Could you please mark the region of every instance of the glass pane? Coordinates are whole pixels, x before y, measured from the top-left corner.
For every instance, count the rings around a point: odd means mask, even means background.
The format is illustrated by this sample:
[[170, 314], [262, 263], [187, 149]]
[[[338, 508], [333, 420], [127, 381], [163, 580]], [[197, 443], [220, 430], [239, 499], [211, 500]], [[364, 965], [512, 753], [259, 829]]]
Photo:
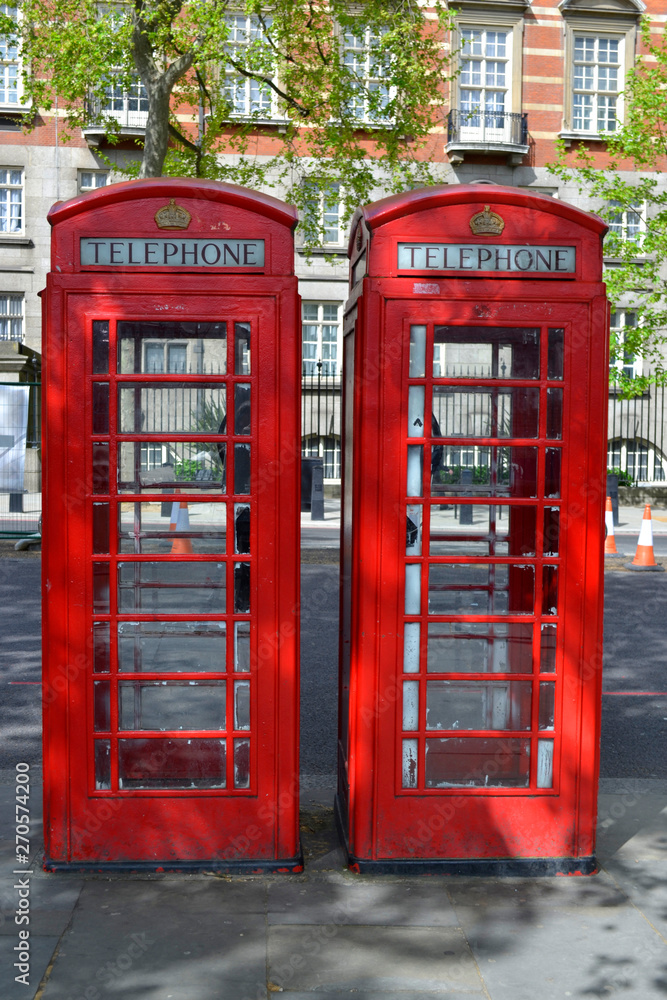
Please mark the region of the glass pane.
[[234, 623], [235, 635], [234, 664], [234, 670], [238, 672], [250, 672], [250, 622], [244, 621]]
[[186, 554], [193, 553], [224, 554], [226, 534], [226, 503], [203, 503], [178, 501], [168, 504], [146, 503], [119, 503], [119, 552]]
[[235, 613], [248, 613], [250, 610], [250, 564], [245, 562], [238, 562], [234, 564], [234, 609]]
[[226, 610], [226, 564], [207, 561], [147, 562], [118, 562], [118, 594], [119, 610], [127, 612], [140, 610], [147, 613], [169, 612], [176, 613], [224, 614]]
[[407, 496], [422, 497], [423, 485], [423, 455], [424, 449], [422, 445], [416, 446], [408, 446], [407, 453]]
[[120, 385], [118, 391], [118, 428], [121, 433], [148, 434], [191, 433], [214, 434], [224, 434], [226, 425], [226, 389], [224, 384], [190, 383], [165, 383]]
[[238, 789], [247, 788], [250, 786], [250, 740], [246, 738], [234, 739], [234, 787]]
[[422, 509], [421, 505], [408, 505], [406, 517], [406, 555], [421, 555], [422, 535]]
[[486, 730], [529, 730], [531, 721], [531, 681], [464, 681], [434, 680], [427, 683], [427, 718], [426, 725], [428, 729]]
[[94, 732], [104, 732], [110, 729], [110, 681], [96, 681], [94, 684]]
[[238, 495], [250, 494], [251, 470], [251, 446], [248, 444], [240, 444], [236, 443], [234, 447], [234, 493]]
[[105, 673], [109, 672], [110, 666], [110, 626], [108, 622], [95, 622], [93, 625], [93, 657], [94, 661], [93, 668], [94, 672], [99, 673]]
[[200, 375], [217, 375], [226, 373], [227, 340], [225, 323], [124, 321], [117, 324], [118, 354], [118, 371], [123, 374], [158, 373]]
[[118, 493], [141, 493], [172, 492], [181, 489], [214, 493], [225, 489], [225, 443], [193, 441], [169, 442], [146, 441], [119, 442], [118, 455]]
[[105, 382], [103, 383], [94, 382], [92, 396], [93, 411], [92, 418], [92, 427], [93, 433], [105, 434], [109, 433], [109, 384]]
[[538, 448], [529, 446], [496, 447], [436, 445], [431, 450], [432, 496], [490, 496], [520, 498], [532, 498], [537, 496], [537, 468]]
[[92, 507], [92, 523], [93, 545], [92, 550], [94, 554], [109, 554], [109, 503], [94, 503]]
[[402, 741], [402, 788], [416, 788], [418, 784], [418, 739], [407, 739]]
[[404, 731], [416, 730], [418, 728], [419, 712], [419, 681], [403, 681], [403, 717], [402, 726]]
[[551, 556], [557, 556], [559, 552], [559, 531], [560, 509], [557, 507], [547, 507], [544, 511], [544, 524], [543, 551], [544, 555]]
[[408, 564], [405, 568], [405, 614], [418, 615], [421, 611], [421, 564]]
[[111, 787], [110, 763], [111, 759], [110, 754], [110, 740], [96, 740], [94, 744], [95, 772], [95, 786], [96, 790], [105, 790]]
[[416, 622], [404, 623], [404, 660], [403, 669], [405, 673], [415, 673], [419, 672], [420, 623]]
[[538, 437], [539, 389], [530, 387], [475, 389], [435, 385], [433, 389], [433, 415], [438, 424], [440, 433], [433, 436], [476, 438], [534, 438]]
[[424, 410], [425, 388], [422, 384], [422, 386], [410, 386], [408, 396], [408, 423], [407, 436], [410, 438], [419, 438], [424, 437], [425, 433], [424, 424]]
[[424, 377], [425, 373], [426, 337], [426, 326], [411, 325], [410, 330], [410, 343], [409, 376], [412, 378]]
[[476, 504], [456, 505], [440, 505], [431, 507], [429, 551], [431, 555], [512, 555], [535, 556], [536, 507], [490, 506]]
[[555, 696], [555, 684], [552, 682], [541, 682], [539, 686], [540, 695], [539, 698], [539, 730], [553, 730], [554, 726]]
[[429, 613], [447, 615], [519, 614], [531, 614], [534, 609], [534, 565], [475, 563], [471, 564], [432, 564], [429, 568]]
[[218, 621], [185, 621], [181, 622], [152, 621], [148, 622], [119, 622], [118, 627], [118, 671], [126, 672], [224, 672], [226, 668], [225, 657], [226, 623]]
[[562, 436], [563, 412], [563, 390], [559, 388], [549, 388], [547, 391], [547, 425], [546, 434], [547, 438], [554, 440], [560, 440]]
[[225, 739], [121, 739], [118, 744], [119, 752], [119, 787], [127, 789], [140, 788], [164, 789], [169, 788], [225, 788], [226, 743]]
[[240, 375], [251, 374], [251, 359], [250, 340], [251, 332], [249, 324], [236, 322], [234, 326], [235, 345], [234, 352], [235, 361], [234, 368], [235, 374]]
[[92, 369], [94, 374], [109, 374], [109, 320], [97, 320], [92, 322], [92, 359], [93, 365]]
[[556, 615], [558, 612], [558, 567], [553, 565], [543, 565], [543, 588], [542, 611], [542, 615]]
[[93, 563], [93, 611], [102, 614], [109, 613], [109, 563]]
[[251, 388], [249, 384], [241, 383], [236, 383], [234, 387], [234, 434], [246, 436], [251, 434]]
[[551, 328], [548, 332], [548, 354], [547, 377], [550, 379], [559, 380], [563, 379], [564, 367], [564, 329], [560, 328]]
[[250, 508], [249, 504], [234, 504], [234, 551], [241, 554], [250, 553]]
[[528, 739], [512, 738], [464, 738], [426, 739], [426, 787], [528, 787], [530, 774], [530, 743]]
[[234, 730], [248, 730], [250, 727], [250, 682], [244, 681], [234, 681]]
[[546, 673], [553, 673], [556, 669], [557, 628], [558, 626], [549, 624], [541, 624], [541, 648], [540, 671]]
[[434, 377], [458, 378], [539, 379], [539, 329], [436, 326], [434, 334]]
[[105, 442], [94, 442], [92, 448], [92, 490], [93, 494], [109, 494], [109, 444]]
[[189, 681], [157, 680], [153, 681], [119, 681], [119, 730], [225, 730], [226, 681]]
[[553, 740], [545, 740], [541, 739], [537, 741], [538, 745], [537, 762], [537, 788], [553, 788], [553, 751], [554, 745]]
[[553, 448], [545, 448], [545, 497], [549, 499], [560, 497], [561, 480], [561, 450]]
[[505, 673], [532, 673], [532, 642], [533, 624], [513, 623], [461, 623], [428, 623], [427, 669], [428, 673], [473, 673], [482, 672]]

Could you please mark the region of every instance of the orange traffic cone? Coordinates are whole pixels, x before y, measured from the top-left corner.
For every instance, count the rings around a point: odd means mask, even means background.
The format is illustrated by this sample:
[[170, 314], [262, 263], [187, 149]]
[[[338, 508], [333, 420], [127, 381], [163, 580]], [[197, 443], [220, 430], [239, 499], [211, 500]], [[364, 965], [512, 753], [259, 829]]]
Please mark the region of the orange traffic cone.
[[[184, 501], [172, 503], [172, 510], [169, 530], [172, 532], [189, 532], [190, 528], [189, 521], [188, 504]], [[171, 554], [192, 554], [193, 550], [191, 540], [187, 537], [183, 538], [176, 535], [172, 543]]]
[[654, 556], [652, 531], [651, 512], [650, 504], [645, 506], [635, 558], [631, 564], [625, 564], [627, 569], [638, 571], [664, 571], [664, 567], [656, 564]]
[[605, 516], [606, 536], [605, 540], [604, 553], [605, 557], [620, 557], [615, 543], [614, 530], [613, 511], [611, 498], [608, 495], [606, 499]]

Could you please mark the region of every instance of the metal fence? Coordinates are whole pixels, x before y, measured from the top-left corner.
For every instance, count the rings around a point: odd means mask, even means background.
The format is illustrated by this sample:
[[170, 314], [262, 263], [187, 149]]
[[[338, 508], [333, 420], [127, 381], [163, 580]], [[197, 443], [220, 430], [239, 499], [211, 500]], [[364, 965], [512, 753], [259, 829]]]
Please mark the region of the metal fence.
[[38, 531], [42, 508], [41, 479], [41, 383], [37, 381], [27, 382], [0, 382], [0, 538], [15, 538], [24, 537]]
[[635, 485], [667, 484], [667, 457], [664, 450], [666, 441], [665, 424], [667, 418], [665, 386], [652, 386], [644, 394], [628, 399], [621, 399], [619, 387], [612, 384], [610, 388], [608, 426], [608, 469], [618, 471]]
[[322, 362], [318, 362], [318, 374], [302, 374], [302, 456], [323, 459], [325, 479], [339, 480], [341, 475], [341, 379], [337, 376], [322, 374]]

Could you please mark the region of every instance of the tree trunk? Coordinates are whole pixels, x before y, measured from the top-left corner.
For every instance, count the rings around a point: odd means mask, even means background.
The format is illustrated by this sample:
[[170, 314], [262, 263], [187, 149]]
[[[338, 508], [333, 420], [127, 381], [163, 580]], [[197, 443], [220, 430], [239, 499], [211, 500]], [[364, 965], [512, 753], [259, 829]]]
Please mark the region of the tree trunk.
[[163, 76], [155, 83], [146, 87], [148, 95], [149, 107], [145, 133], [143, 157], [139, 173], [139, 178], [156, 177], [161, 176], [168, 149], [169, 131], [169, 116], [171, 89], [166, 87]]

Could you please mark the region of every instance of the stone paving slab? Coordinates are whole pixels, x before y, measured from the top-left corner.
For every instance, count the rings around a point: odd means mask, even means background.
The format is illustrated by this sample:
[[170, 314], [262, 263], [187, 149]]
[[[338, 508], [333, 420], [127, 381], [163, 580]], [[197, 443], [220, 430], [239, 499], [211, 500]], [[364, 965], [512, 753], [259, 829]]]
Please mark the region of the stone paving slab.
[[462, 885], [450, 889], [459, 921], [478, 965], [491, 1000], [560, 1000], [564, 997], [593, 997], [622, 996], [624, 1000], [665, 1000], [665, 989], [656, 973], [667, 959], [667, 947], [643, 916], [614, 885], [608, 875], [604, 874], [590, 879], [539, 880], [532, 884], [487, 883], [484, 879], [476, 889]]
[[[416, 992], [412, 989], [401, 991], [384, 991], [380, 992], [363, 990], [345, 991], [334, 990], [299, 992], [290, 991], [285, 993], [285, 1000], [313, 1000], [314, 996], [322, 996], [329, 1000], [478, 1000], [482, 997], [487, 1000], [487, 995], [483, 993], [481, 985], [478, 989], [463, 992], [459, 991], [454, 992], [439, 990], [425, 992]], [[271, 993], [272, 997], [278, 995]]]
[[7, 934], [0, 937], [0, 997], [4, 1000], [32, 1000], [58, 943], [59, 936], [42, 936], [32, 932], [29, 940], [30, 944], [30, 969], [28, 985], [15, 981], [15, 976], [20, 972], [12, 967], [16, 959], [16, 954], [13, 949], [18, 943], [17, 935], [11, 936]]
[[464, 936], [458, 928], [443, 928], [319, 925], [302, 926], [274, 925], [269, 927], [269, 980], [291, 992], [321, 991], [325, 992], [366, 991], [383, 993], [408, 991], [413, 995], [422, 992], [477, 991], [481, 989], [480, 979]]
[[311, 880], [308, 884], [274, 883], [269, 887], [268, 904], [269, 924], [323, 924], [406, 926], [452, 926], [456, 924], [456, 918], [444, 885], [415, 880], [408, 882], [375, 878], [371, 881], [357, 882], [358, 877], [338, 876], [315, 882]]
[[[606, 863], [605, 867], [608, 872], [617, 882], [633, 904], [640, 909], [650, 923], [667, 939], [667, 857], [660, 860], [652, 860], [648, 866], [639, 862], [614, 858]], [[664, 987], [667, 995], [667, 972]], [[667, 953], [665, 959], [665, 966], [667, 971]]]

